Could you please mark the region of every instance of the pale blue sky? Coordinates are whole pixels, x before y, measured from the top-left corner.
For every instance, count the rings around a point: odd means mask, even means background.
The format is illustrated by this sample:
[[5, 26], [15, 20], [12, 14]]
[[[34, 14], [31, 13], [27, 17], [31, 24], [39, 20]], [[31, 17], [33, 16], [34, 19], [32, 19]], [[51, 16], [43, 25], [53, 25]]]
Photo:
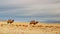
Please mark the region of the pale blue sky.
[[0, 17], [3, 16], [8, 17], [6, 16], [11, 16], [9, 17], [14, 16], [14, 17], [17, 16], [36, 16], [45, 17], [42, 19], [47, 19], [56, 20], [60, 20], [60, 0], [0, 0]]

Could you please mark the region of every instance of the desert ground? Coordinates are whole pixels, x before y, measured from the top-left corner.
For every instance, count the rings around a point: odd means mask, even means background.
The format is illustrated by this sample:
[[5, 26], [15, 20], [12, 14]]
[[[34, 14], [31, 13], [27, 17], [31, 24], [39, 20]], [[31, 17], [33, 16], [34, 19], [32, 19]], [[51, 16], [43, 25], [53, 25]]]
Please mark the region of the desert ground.
[[7, 24], [7, 22], [0, 21], [0, 34], [60, 34], [60, 24], [58, 23], [52, 24], [54, 23], [51, 24], [47, 23], [49, 24], [45, 23], [41, 23], [41, 22], [35, 25], [30, 25], [29, 22], [15, 22], [11, 24]]

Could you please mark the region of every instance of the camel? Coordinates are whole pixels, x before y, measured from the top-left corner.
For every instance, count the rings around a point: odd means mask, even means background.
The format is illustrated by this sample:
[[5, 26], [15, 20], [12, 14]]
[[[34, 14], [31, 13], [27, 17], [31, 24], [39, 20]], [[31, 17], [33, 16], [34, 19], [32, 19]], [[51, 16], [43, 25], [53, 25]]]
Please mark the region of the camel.
[[39, 22], [34, 20], [33, 20], [29, 23], [35, 25]]
[[8, 19], [7, 21], [8, 25], [10, 22], [10, 24], [14, 22], [14, 20], [12, 19]]

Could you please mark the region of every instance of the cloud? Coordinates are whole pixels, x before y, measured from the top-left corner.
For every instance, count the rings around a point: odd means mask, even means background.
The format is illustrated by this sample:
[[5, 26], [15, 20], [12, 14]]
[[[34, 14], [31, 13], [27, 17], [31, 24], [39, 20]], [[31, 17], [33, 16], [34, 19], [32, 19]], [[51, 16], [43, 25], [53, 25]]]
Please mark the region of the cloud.
[[9, 16], [7, 15], [12, 16], [42, 16], [44, 17], [51, 16], [49, 17], [54, 16], [56, 17], [56, 16], [60, 17], [60, 0], [3, 0], [5, 1], [1, 0], [0, 1], [0, 15], [3, 15], [1, 16], [5, 15]]

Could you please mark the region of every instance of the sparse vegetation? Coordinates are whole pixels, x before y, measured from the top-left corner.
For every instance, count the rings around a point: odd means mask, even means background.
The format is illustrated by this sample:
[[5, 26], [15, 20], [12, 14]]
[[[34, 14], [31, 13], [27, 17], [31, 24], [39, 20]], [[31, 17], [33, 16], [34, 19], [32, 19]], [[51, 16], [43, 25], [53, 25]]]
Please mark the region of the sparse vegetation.
[[[60, 26], [57, 26], [57, 25], [54, 26], [54, 25], [43, 25], [43, 24], [40, 24], [40, 23], [36, 25], [36, 24], [32, 25], [32, 27], [31, 27], [30, 23], [29, 24], [27, 24], [26, 23], [24, 24], [24, 23], [22, 24], [22, 23], [18, 23], [16, 24], [16, 23], [10, 24], [8, 23], [8, 24], [5, 24], [5, 22], [0, 24], [0, 33], [2, 34], [3, 33], [3, 34], [41, 34], [41, 33], [44, 34], [47, 33], [48, 34], [50, 33], [50, 34], [53, 34], [54, 33], [55, 34], [57, 30], [57, 32], [60, 32]], [[43, 33], [43, 32], [45, 32]], [[9, 25], [8, 24], [9, 24]], [[23, 32], [23, 33], [22, 33]], [[47, 32], [48, 32], [48, 33]]]

